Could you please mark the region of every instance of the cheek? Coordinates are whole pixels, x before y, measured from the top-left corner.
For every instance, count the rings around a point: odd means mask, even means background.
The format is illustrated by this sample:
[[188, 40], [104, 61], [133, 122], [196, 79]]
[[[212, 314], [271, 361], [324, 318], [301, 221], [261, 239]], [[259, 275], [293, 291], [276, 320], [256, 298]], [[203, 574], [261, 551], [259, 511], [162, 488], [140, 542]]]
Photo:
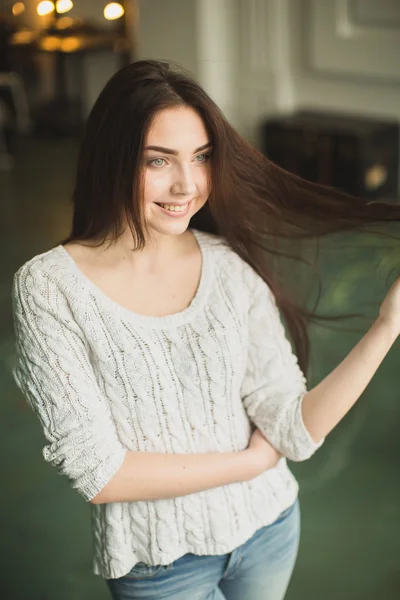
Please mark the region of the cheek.
[[211, 189], [211, 175], [209, 167], [202, 172], [201, 176], [198, 181], [198, 188], [201, 195], [202, 196], [208, 197], [210, 193]]
[[170, 188], [170, 184], [169, 177], [165, 174], [157, 173], [153, 173], [149, 171], [145, 176], [144, 185], [144, 196], [146, 202], [151, 202], [155, 200], [160, 194], [164, 194]]

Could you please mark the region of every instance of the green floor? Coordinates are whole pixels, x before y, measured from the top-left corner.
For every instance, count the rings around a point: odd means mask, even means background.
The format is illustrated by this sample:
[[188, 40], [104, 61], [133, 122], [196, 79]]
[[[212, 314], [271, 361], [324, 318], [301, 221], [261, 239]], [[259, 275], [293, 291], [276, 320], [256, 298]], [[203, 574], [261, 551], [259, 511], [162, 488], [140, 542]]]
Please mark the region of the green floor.
[[[71, 211], [68, 200], [72, 187], [76, 143], [72, 140], [30, 140], [23, 143], [17, 168], [9, 173], [0, 173], [1, 205], [0, 352], [1, 437], [2, 491], [0, 502], [0, 600], [106, 600], [109, 596], [103, 581], [90, 572], [91, 543], [89, 507], [41, 457], [43, 441], [39, 425], [12, 381], [13, 347], [10, 289], [12, 275], [20, 265], [34, 255], [48, 249], [67, 233]], [[308, 462], [291, 465], [301, 484], [302, 532], [300, 554], [286, 600], [398, 600], [400, 596], [400, 420], [399, 375], [400, 345], [397, 341], [378, 373], [357, 405], [329, 437], [318, 453]], [[337, 238], [322, 252], [321, 261], [325, 291], [322, 307], [326, 310], [364, 310], [371, 315], [377, 310], [371, 303], [382, 299], [390, 281], [400, 269], [397, 244], [385, 245], [368, 238], [360, 239], [348, 235]], [[336, 366], [361, 336], [362, 332], [336, 332], [320, 327], [313, 331], [314, 348], [310, 383], [316, 382]], [[352, 325], [366, 328], [365, 321], [360, 320]]]

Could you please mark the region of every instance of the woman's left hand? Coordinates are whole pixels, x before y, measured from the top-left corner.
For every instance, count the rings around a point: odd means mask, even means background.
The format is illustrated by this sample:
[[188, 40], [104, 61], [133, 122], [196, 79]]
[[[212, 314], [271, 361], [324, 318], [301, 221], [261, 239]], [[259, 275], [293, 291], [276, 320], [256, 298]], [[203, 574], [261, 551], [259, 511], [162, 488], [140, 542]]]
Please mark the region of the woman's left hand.
[[398, 336], [400, 333], [400, 276], [390, 289], [383, 302], [380, 308], [380, 319], [389, 325], [394, 335]]

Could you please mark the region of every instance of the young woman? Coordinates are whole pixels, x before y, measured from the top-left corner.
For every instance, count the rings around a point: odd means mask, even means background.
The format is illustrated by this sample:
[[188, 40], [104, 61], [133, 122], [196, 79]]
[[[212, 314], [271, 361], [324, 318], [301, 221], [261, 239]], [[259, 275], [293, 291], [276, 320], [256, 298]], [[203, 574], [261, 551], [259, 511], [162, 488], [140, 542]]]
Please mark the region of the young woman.
[[[299, 539], [298, 485], [285, 460], [307, 460], [361, 395], [400, 331], [400, 281], [393, 284], [372, 327], [344, 361], [314, 389], [306, 391], [307, 346], [306, 324], [311, 316], [279, 288], [269, 259], [275, 257], [278, 239], [320, 235], [400, 219], [400, 207], [353, 198], [306, 182], [277, 168], [238, 135], [200, 86], [178, 68], [158, 61], [138, 61], [116, 73], [101, 93], [89, 117], [78, 163], [72, 232], [67, 240], [23, 265], [14, 278], [14, 308], [18, 355], [15, 378], [42, 424], [47, 440], [44, 457], [70, 479], [72, 485], [93, 506], [94, 572], [106, 578], [114, 599], [177, 599], [279, 600], [284, 597], [295, 561]], [[297, 356], [286, 338], [279, 311], [285, 317]]]

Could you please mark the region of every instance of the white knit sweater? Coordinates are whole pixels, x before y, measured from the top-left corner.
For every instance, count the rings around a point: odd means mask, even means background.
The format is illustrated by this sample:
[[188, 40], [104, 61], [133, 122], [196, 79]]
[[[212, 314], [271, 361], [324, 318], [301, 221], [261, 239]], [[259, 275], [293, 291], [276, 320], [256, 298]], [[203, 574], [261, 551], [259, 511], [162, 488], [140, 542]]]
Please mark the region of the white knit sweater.
[[[178, 453], [239, 452], [247, 447], [254, 423], [287, 458], [297, 461], [309, 458], [322, 443], [314, 444], [301, 418], [301, 403], [307, 386], [284, 331], [273, 296], [265, 282], [219, 237], [193, 230], [202, 252], [202, 273], [198, 290], [190, 306], [177, 314], [161, 317], [142, 316], [125, 309], [106, 296], [77, 267], [72, 258], [61, 245], [28, 261], [15, 275], [13, 293], [17, 348], [16, 381], [40, 420], [48, 443], [43, 450], [45, 460], [57, 467], [88, 502], [115, 476], [127, 451]], [[110, 579], [125, 575], [136, 562], [165, 565], [188, 553], [214, 555], [228, 553], [249, 539], [257, 529], [274, 521], [296, 498], [299, 486], [283, 458], [277, 466], [249, 482], [236, 483], [174, 499], [93, 505], [94, 572]]]

